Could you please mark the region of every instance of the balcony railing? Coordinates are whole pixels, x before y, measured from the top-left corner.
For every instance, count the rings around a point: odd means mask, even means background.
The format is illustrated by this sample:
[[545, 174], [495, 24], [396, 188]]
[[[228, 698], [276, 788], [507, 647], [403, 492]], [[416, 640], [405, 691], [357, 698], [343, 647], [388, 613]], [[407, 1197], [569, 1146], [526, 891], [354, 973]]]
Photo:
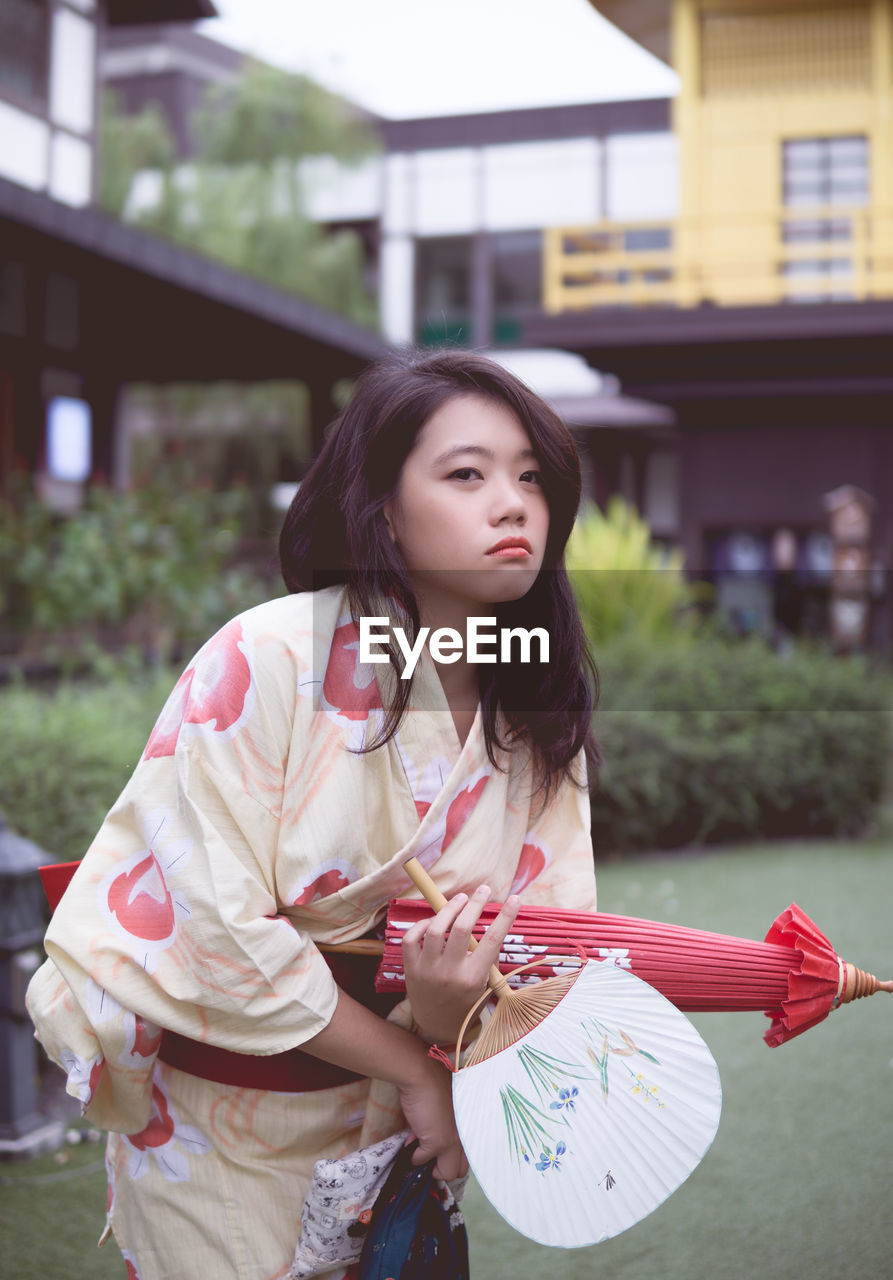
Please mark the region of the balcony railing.
[[544, 230], [543, 306], [549, 313], [605, 307], [694, 306], [706, 302], [730, 306], [813, 301], [847, 301], [893, 297], [893, 209], [836, 206], [782, 207], [762, 213], [633, 222], [604, 221], [587, 226], [555, 227]]

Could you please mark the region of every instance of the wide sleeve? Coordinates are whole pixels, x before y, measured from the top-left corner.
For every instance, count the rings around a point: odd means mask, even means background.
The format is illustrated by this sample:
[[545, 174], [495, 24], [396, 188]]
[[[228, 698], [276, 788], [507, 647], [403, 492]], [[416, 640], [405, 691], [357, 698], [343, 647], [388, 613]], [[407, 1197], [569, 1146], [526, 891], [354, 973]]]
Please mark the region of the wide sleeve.
[[329, 969], [313, 943], [280, 914], [274, 887], [285, 767], [310, 730], [302, 718], [300, 651], [287, 644], [262, 609], [237, 618], [204, 647], [178, 683], [155, 728], [137, 769], [85, 856], [53, 918], [46, 939], [48, 959], [28, 988], [28, 1008], [47, 1053], [68, 1072], [68, 1087], [97, 1125], [125, 1132], [139, 1132], [148, 1120], [151, 1076], [162, 1028], [237, 1052], [267, 1055], [293, 1048], [323, 1029], [332, 1015], [338, 994]]
[[591, 829], [591, 816], [585, 756], [582, 750], [573, 762], [573, 780], [563, 779], [543, 812], [532, 814], [511, 888], [528, 904], [595, 912], [596, 908], [596, 884]]

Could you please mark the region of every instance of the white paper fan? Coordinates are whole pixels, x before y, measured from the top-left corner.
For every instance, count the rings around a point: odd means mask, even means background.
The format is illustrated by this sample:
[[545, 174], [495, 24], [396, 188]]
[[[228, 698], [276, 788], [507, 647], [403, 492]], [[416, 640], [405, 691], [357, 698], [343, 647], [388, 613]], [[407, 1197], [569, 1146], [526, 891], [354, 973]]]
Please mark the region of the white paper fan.
[[631, 1227], [658, 1207], [689, 1175], [707, 1152], [718, 1126], [722, 1099], [718, 1071], [708, 1048], [687, 1018], [648, 984], [609, 963], [588, 962], [571, 988], [539, 1026], [493, 1056], [453, 1074], [453, 1099], [458, 1128], [472, 1170], [488, 1200], [517, 1231], [546, 1246], [579, 1247], [603, 1241]]

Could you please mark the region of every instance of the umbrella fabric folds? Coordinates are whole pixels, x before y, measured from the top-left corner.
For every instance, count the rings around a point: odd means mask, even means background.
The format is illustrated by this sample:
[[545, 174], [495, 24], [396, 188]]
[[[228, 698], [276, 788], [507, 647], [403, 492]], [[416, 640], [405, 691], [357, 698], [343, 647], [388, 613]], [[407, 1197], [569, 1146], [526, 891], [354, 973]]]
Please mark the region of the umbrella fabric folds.
[[[523, 906], [498, 962], [503, 973], [542, 957], [544, 962], [513, 982], [531, 982], [576, 971], [581, 946], [589, 958], [608, 961], [646, 981], [684, 1012], [763, 1011], [772, 1021], [763, 1038], [774, 1048], [822, 1021], [836, 1006], [881, 991], [893, 992], [893, 981], [883, 982], [840, 958], [819, 927], [794, 903], [777, 916], [763, 942], [634, 917]], [[425, 901], [399, 898], [389, 905], [384, 945], [375, 984], [378, 992], [405, 991], [401, 944], [406, 930], [417, 920], [433, 913]], [[40, 867], [40, 875], [53, 910], [78, 865], [74, 862]], [[382, 943], [367, 939], [323, 949], [373, 954], [381, 950]], [[501, 904], [491, 903], [484, 910], [474, 932], [478, 938], [497, 914]]]
[[[824, 934], [795, 903], [774, 921], [763, 942], [634, 917], [523, 906], [499, 958], [503, 973], [543, 956], [543, 962], [520, 980], [527, 982], [559, 974], [575, 965], [579, 946], [591, 958], [610, 962], [647, 981], [682, 1011], [762, 1010], [773, 1020], [763, 1039], [775, 1048], [821, 1021], [839, 1004], [881, 990], [893, 991], [893, 982], [882, 983], [841, 960]], [[404, 933], [415, 921], [431, 913], [426, 903], [400, 898], [391, 903], [387, 920], [384, 950], [376, 982], [378, 991], [396, 991], [404, 989], [401, 946]], [[474, 932], [479, 937], [500, 909], [494, 902], [485, 909]]]

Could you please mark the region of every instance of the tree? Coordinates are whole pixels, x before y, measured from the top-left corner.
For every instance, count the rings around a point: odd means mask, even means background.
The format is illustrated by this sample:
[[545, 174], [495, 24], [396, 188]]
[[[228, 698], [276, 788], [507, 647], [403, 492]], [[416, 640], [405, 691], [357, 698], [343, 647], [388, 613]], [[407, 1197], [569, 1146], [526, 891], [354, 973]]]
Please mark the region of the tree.
[[[301, 161], [311, 156], [327, 155], [349, 164], [370, 155], [376, 146], [375, 134], [358, 111], [304, 77], [251, 62], [235, 87], [211, 89], [193, 121], [199, 151], [193, 163], [174, 165], [172, 139], [157, 109], [148, 109], [136, 117], [122, 117], [113, 98], [107, 99], [103, 132], [101, 196], [104, 207], [134, 223], [370, 326], [375, 324], [375, 307], [365, 280], [362, 243], [355, 232], [343, 230], [330, 234], [306, 216]], [[137, 172], [154, 168], [158, 174], [157, 199], [139, 209], [128, 208], [128, 195]]]
[[102, 208], [117, 217], [123, 218], [134, 179], [141, 170], [167, 170], [173, 165], [175, 150], [173, 140], [161, 110], [153, 104], [136, 115], [127, 115], [121, 110], [118, 94], [107, 88], [102, 99], [99, 191], [99, 202]]

